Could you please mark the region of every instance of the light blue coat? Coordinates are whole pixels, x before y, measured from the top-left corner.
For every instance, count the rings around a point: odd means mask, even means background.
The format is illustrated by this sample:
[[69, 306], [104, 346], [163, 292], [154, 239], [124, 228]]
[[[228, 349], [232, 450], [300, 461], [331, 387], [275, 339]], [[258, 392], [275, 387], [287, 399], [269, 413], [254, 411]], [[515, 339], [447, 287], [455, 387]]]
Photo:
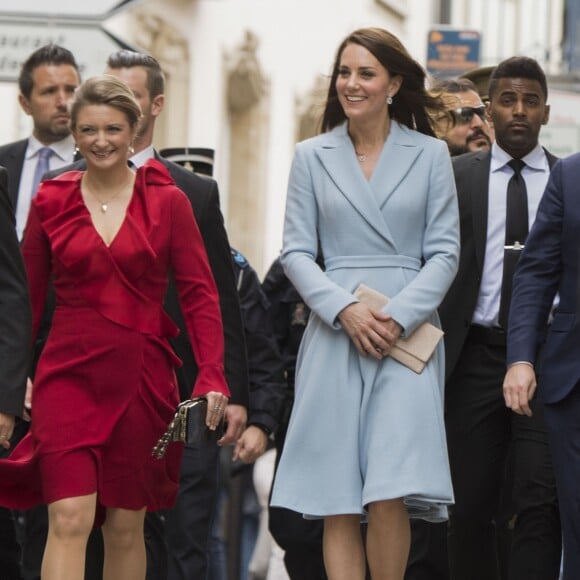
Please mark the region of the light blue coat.
[[[368, 502], [405, 496], [411, 516], [444, 520], [452, 495], [443, 422], [443, 349], [441, 344], [424, 371], [419, 376], [389, 357], [380, 362], [360, 355], [336, 318], [340, 311], [356, 300], [352, 293], [361, 282], [391, 297], [385, 311], [402, 325], [407, 336], [426, 319], [438, 325], [436, 311], [455, 275], [459, 256], [459, 227], [456, 194], [447, 145], [394, 122], [370, 181], [364, 178], [345, 124], [330, 132], [298, 144], [289, 180], [282, 259], [284, 270], [313, 312], [303, 340], [297, 362], [296, 399], [284, 450], [274, 486], [272, 503], [315, 517], [343, 513], [363, 513]], [[324, 258], [325, 272], [314, 262], [320, 245]]]

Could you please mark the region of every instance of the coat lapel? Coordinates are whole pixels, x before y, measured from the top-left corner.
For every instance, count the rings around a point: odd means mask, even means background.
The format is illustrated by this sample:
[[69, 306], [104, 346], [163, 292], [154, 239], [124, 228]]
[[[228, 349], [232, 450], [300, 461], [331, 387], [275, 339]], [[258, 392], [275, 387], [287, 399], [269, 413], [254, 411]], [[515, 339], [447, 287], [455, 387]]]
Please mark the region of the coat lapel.
[[367, 181], [357, 162], [353, 145], [347, 133], [346, 123], [329, 132], [327, 138], [316, 150], [318, 158], [341, 194], [350, 202], [353, 207], [381, 236], [394, 246], [394, 241], [380, 210], [415, 161], [421, 149], [397, 123], [393, 122], [391, 131], [370, 181]]
[[378, 203], [381, 209], [399, 184], [407, 174], [422, 150], [411, 136], [410, 131], [394, 122], [391, 126], [391, 131], [371, 178], [370, 184], [373, 188]]

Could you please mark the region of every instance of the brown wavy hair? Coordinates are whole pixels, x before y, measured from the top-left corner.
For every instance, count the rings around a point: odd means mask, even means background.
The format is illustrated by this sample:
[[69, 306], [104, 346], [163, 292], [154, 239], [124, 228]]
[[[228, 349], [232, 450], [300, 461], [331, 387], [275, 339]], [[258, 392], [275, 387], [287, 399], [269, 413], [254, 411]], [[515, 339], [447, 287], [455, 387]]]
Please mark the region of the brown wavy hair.
[[338, 47], [334, 63], [321, 123], [321, 132], [327, 132], [344, 122], [347, 118], [338, 99], [336, 85], [342, 52], [350, 44], [357, 44], [367, 49], [381, 64], [391, 76], [401, 75], [402, 83], [389, 108], [390, 117], [405, 126], [431, 136], [435, 136], [431, 117], [445, 111], [445, 105], [439, 96], [428, 92], [425, 86], [426, 74], [423, 68], [411, 56], [397, 37], [382, 28], [371, 27], [356, 30], [347, 36]]

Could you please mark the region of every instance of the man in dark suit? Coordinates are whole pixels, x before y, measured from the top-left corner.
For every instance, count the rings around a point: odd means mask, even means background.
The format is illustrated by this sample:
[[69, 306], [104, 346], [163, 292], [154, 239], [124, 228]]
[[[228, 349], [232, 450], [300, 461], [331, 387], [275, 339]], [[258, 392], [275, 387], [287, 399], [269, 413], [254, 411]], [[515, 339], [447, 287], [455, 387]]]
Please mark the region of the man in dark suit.
[[70, 133], [69, 122], [68, 104], [80, 82], [80, 77], [75, 59], [70, 51], [57, 45], [49, 44], [34, 51], [23, 64], [19, 77], [19, 102], [24, 112], [32, 118], [33, 127], [32, 134], [29, 138], [10, 143], [0, 147], [0, 165], [4, 166], [8, 174], [8, 191], [15, 211], [18, 235], [20, 239], [25, 226], [31, 199], [35, 192], [42, 173], [70, 164], [74, 158], [74, 143]]
[[[458, 193], [462, 247], [458, 275], [439, 310], [445, 335], [446, 361], [446, 424], [455, 502], [450, 514], [449, 531], [450, 576], [454, 580], [497, 580], [500, 576], [496, 529], [514, 526], [511, 547], [504, 576], [512, 580], [554, 580], [558, 578], [561, 547], [560, 527], [554, 478], [542, 414], [538, 412], [532, 417], [515, 415], [505, 408], [502, 391], [506, 360], [506, 312], [513, 273], [510, 269], [527, 235], [528, 222], [532, 223], [554, 159], [538, 143], [540, 127], [548, 122], [547, 85], [543, 71], [534, 59], [515, 57], [498, 64], [490, 79], [488, 113], [493, 123], [496, 140], [490, 152], [474, 152], [454, 158], [453, 163]], [[524, 232], [511, 239], [515, 221]]]
[[[0, 457], [6, 456], [11, 448], [11, 441], [15, 428], [15, 417], [22, 417], [26, 385], [29, 368], [29, 357], [32, 323], [27, 281], [16, 232], [13, 208], [8, 195], [6, 170], [0, 166]], [[0, 565], [3, 571], [2, 576], [8, 580], [19, 580], [20, 548], [16, 540], [13, 517], [11, 510], [0, 508]]]
[[[204, 240], [210, 263], [218, 288], [224, 325], [226, 350], [225, 362], [226, 376], [231, 393], [225, 416], [227, 431], [221, 441], [222, 445], [235, 443], [243, 432], [247, 417], [248, 395], [248, 374], [243, 330], [228, 241], [219, 207], [218, 189], [215, 181], [198, 176], [177, 165], [162, 159], [176, 183], [189, 197]], [[168, 549], [168, 580], [205, 578], [207, 573], [207, 548], [217, 493], [217, 474], [219, 449], [214, 445], [187, 446], [184, 451], [180, 487], [176, 506], [165, 514], [165, 537]], [[128, 84], [139, 102], [144, 116], [135, 145], [135, 154], [131, 160], [138, 166], [156, 154], [152, 145], [155, 120], [162, 110], [164, 103], [163, 75], [156, 60], [147, 55], [121, 50], [108, 57], [106, 73], [119, 77]], [[182, 398], [189, 398], [197, 370], [185, 332], [172, 345], [184, 363], [177, 373]], [[177, 301], [167, 304], [167, 311], [175, 320], [182, 321]], [[149, 574], [151, 580], [162, 577]]]
[[[536, 220], [528, 238], [516, 272], [509, 321], [507, 361], [509, 367], [503, 387], [506, 406], [527, 419], [538, 414], [538, 405], [534, 410], [534, 397], [537, 379], [539, 397], [548, 430], [558, 489], [564, 546], [564, 580], [580, 579], [580, 368], [578, 352], [580, 343], [580, 328], [578, 316], [580, 301], [580, 206], [579, 201], [580, 153], [557, 162], [554, 168], [539, 207]], [[556, 294], [559, 301], [549, 324]]]
[[[447, 110], [435, 118], [435, 130], [437, 137], [446, 142], [451, 156], [457, 156], [472, 151], [488, 151], [491, 147], [491, 130], [485, 114], [485, 107], [475, 85], [468, 79], [441, 79], [433, 83], [432, 90], [437, 93], [445, 93]], [[449, 569], [447, 553], [447, 522], [435, 523], [419, 519], [411, 519], [411, 546], [404, 580], [449, 580]]]

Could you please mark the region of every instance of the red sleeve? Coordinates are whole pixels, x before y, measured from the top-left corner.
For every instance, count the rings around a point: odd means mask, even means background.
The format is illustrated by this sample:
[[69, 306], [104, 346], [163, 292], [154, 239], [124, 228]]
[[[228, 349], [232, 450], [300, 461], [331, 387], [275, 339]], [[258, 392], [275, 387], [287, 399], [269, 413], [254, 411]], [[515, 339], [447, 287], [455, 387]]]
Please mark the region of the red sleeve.
[[199, 373], [193, 391], [193, 396], [200, 396], [211, 391], [218, 391], [229, 397], [230, 393], [224, 376], [224, 336], [218, 294], [205, 249], [190, 203], [182, 192], [178, 191], [172, 202], [171, 263], [182, 310], [195, 356], [199, 369]]
[[33, 342], [36, 338], [46, 302], [47, 291], [51, 270], [51, 252], [48, 238], [41, 224], [37, 206], [33, 200], [31, 206], [25, 231], [22, 249], [23, 256], [28, 279], [33, 315]]

